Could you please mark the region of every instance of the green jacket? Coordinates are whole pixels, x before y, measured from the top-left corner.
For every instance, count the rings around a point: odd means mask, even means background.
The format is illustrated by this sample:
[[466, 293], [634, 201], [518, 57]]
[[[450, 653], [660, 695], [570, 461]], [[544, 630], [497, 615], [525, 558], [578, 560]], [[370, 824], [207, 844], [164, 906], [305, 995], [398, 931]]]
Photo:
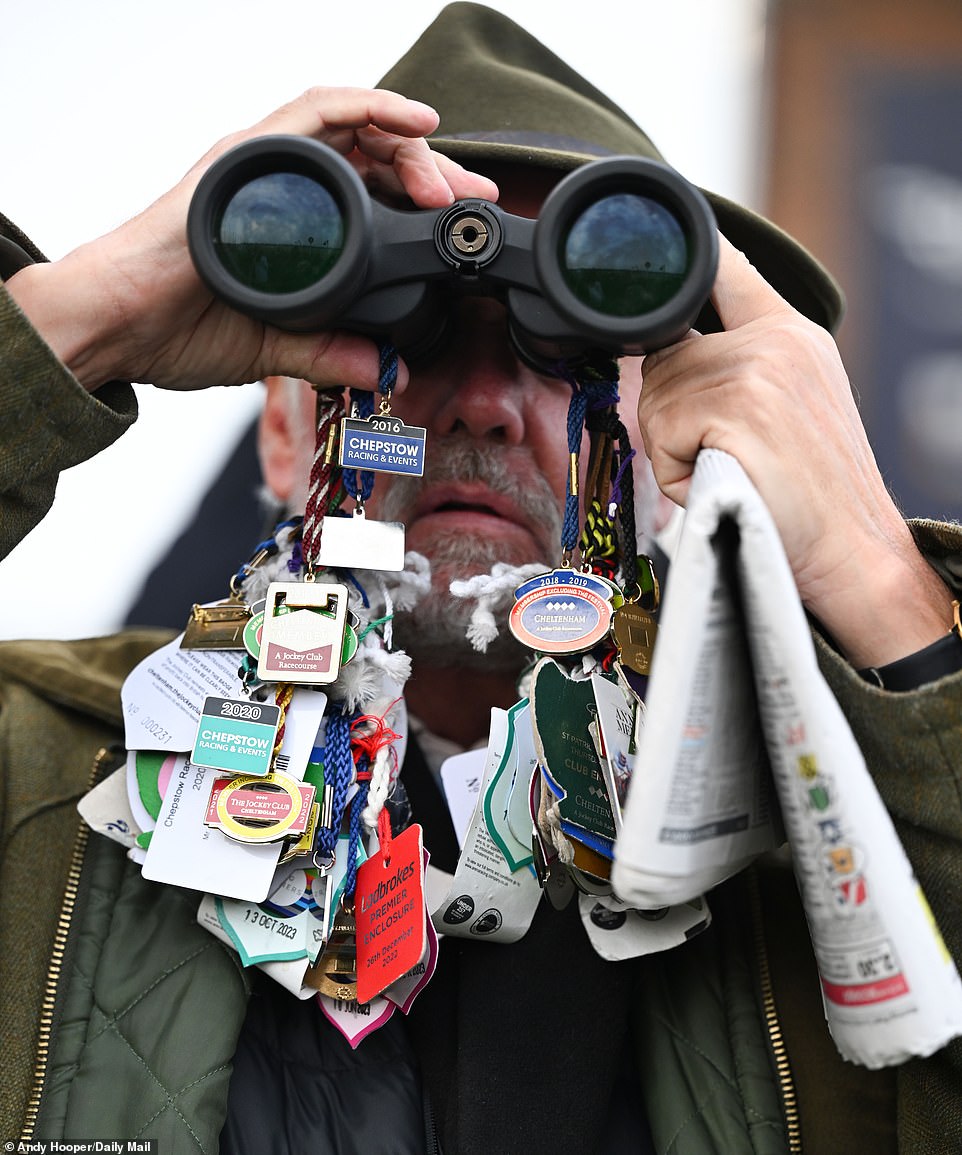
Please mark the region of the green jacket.
[[[42, 1139], [160, 1139], [163, 1151], [217, 1151], [235, 1042], [243, 1020], [248, 984], [235, 956], [196, 924], [197, 894], [145, 882], [117, 845], [86, 831], [74, 808], [96, 773], [111, 769], [120, 750], [119, 686], [127, 670], [166, 639], [163, 633], [148, 631], [83, 642], [11, 642], [0, 645], [0, 747], [4, 765], [2, 886], [0, 890], [0, 1020], [5, 1038], [22, 1044], [0, 1048], [4, 1132]], [[824, 1152], [873, 1135], [872, 1151], [953, 1151], [962, 1132], [957, 1106], [958, 1046], [896, 1071], [868, 1072], [840, 1061], [823, 1023], [811, 950], [788, 868], [774, 861], [713, 892], [714, 927], [679, 950], [626, 967], [608, 985], [601, 961], [578, 960], [588, 993], [564, 992], [559, 1014], [570, 1022], [606, 989], [599, 1014], [629, 1019], [645, 1105], [662, 1152], [782, 1153], [793, 1150]], [[522, 961], [523, 942], [512, 947], [466, 944], [491, 960], [481, 963], [492, 985]], [[926, 1101], [936, 1086], [942, 1088], [941, 1112]], [[551, 980], [538, 978], [527, 1004]], [[476, 999], [465, 1014], [482, 1014]], [[895, 1146], [896, 1125], [905, 1138]]]
[[[63, 1139], [160, 1138], [163, 1151], [215, 1151], [224, 1113], [231, 1058], [244, 1013], [247, 984], [234, 956], [195, 925], [196, 895], [146, 883], [113, 843], [83, 834], [74, 806], [120, 739], [119, 684], [138, 658], [164, 640], [155, 633], [76, 643], [8, 643], [0, 646], [0, 985], [0, 1132]], [[931, 1058], [885, 1072], [865, 1072], [839, 1060], [825, 1029], [811, 954], [787, 871], [775, 861], [713, 892], [714, 926], [684, 948], [634, 964], [602, 964], [580, 955], [575, 975], [553, 960], [552, 975], [541, 976], [544, 1013], [589, 1025], [604, 1015], [614, 1036], [631, 1021], [631, 1048], [659, 1152], [830, 1152], [869, 1141], [876, 1152], [898, 1149], [912, 1154], [962, 1149], [962, 1045], [956, 1041]], [[962, 795], [962, 674], [902, 696], [873, 689], [821, 642], [819, 660], [850, 722], [955, 959], [961, 959]], [[0, 287], [0, 511], [0, 549], [5, 553], [48, 509], [59, 470], [96, 452], [129, 425], [135, 410], [129, 388], [111, 384], [90, 398], [66, 373]], [[511, 1045], [500, 1058], [479, 1044], [462, 1062], [477, 1069], [475, 1105], [461, 1102], [459, 1151], [503, 1149], [506, 1121], [485, 1067], [512, 1069]], [[526, 952], [538, 950], [538, 933], [512, 947], [456, 946], [464, 989], [518, 992]], [[568, 1111], [591, 1067], [611, 1069], [619, 1056], [564, 1054], [565, 1088], [538, 1102], [549, 1117], [571, 1113], [568, 1149], [556, 1139], [549, 1148], [579, 1150], [607, 1104], [602, 1100]], [[962, 531], [928, 522], [914, 528], [928, 556], [958, 590], [962, 573]], [[460, 1064], [470, 1029], [484, 1036], [479, 1007], [468, 998], [461, 1007], [464, 1034], [454, 1052]], [[550, 1028], [531, 1076], [532, 1093], [557, 1048]], [[594, 981], [611, 988], [611, 1001], [599, 1008]], [[534, 1132], [523, 1149], [540, 1148]]]

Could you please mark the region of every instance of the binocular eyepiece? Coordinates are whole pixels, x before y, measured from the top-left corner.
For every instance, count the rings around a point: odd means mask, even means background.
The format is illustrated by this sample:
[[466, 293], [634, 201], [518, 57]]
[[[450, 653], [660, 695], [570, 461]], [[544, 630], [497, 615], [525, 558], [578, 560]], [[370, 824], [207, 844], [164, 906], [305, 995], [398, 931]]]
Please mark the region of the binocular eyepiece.
[[462, 294], [494, 296], [505, 304], [512, 341], [522, 359], [542, 372], [555, 372], [561, 362], [575, 362], [598, 350], [614, 355], [639, 354], [673, 343], [689, 330], [708, 298], [717, 269], [718, 247], [714, 216], [704, 196], [669, 166], [628, 155], [590, 162], [566, 176], [547, 196], [537, 221], [512, 214], [485, 200], [466, 199], [444, 209], [400, 210], [372, 199], [354, 169], [335, 150], [303, 136], [268, 136], [242, 143], [213, 163], [195, 190], [188, 216], [188, 245], [198, 273], [214, 294], [244, 314], [293, 332], [340, 328], [391, 342], [410, 363], [436, 355], [448, 332], [452, 302]]

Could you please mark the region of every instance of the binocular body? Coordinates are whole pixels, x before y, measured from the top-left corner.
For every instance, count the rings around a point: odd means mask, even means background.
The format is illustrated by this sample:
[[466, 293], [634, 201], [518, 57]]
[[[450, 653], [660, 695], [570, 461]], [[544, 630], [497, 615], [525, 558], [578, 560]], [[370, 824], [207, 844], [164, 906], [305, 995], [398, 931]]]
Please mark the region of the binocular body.
[[487, 200], [465, 199], [443, 209], [401, 210], [372, 199], [354, 169], [336, 151], [307, 137], [273, 136], [246, 141], [215, 161], [197, 186], [188, 215], [188, 242], [197, 271], [212, 292], [242, 313], [290, 331], [342, 328], [392, 343], [410, 364], [437, 355], [449, 331], [453, 300], [464, 294], [497, 297], [506, 308], [511, 339], [519, 355], [541, 372], [556, 372], [560, 363], [575, 363], [599, 350], [612, 355], [639, 354], [671, 343], [686, 334], [708, 298], [717, 268], [718, 246], [714, 215], [702, 194], [668, 166], [638, 157], [614, 157], [588, 163], [563, 178], [549, 194], [536, 221], [506, 212]]

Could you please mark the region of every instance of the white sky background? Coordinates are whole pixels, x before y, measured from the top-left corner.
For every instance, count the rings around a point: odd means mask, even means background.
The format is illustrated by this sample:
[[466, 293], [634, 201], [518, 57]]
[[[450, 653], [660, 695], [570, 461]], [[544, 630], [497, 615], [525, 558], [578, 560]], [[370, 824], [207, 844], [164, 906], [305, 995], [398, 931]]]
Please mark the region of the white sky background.
[[[340, 5], [321, 0], [88, 0], [6, 0], [3, 24], [4, 67], [0, 72], [0, 207], [53, 259], [124, 221], [166, 190], [222, 135], [247, 125], [314, 84], [373, 85], [439, 12], [442, 0], [358, 0]], [[63, 474], [53, 512], [0, 566], [0, 636], [80, 637], [109, 631], [120, 623], [144, 576], [189, 512], [259, 404], [260, 386], [177, 395], [138, 386], [142, 418], [110, 451]], [[754, 167], [762, 67], [764, 0], [489, 0], [555, 51], [637, 120], [671, 162], [694, 182], [748, 204], [755, 203]]]

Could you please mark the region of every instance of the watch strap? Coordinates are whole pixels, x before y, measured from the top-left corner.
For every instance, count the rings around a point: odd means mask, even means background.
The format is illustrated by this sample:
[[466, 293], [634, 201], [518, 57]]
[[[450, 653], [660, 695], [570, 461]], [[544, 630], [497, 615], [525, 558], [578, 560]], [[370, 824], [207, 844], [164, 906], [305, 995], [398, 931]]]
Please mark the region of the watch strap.
[[962, 625], [960, 621], [960, 604], [957, 599], [953, 604], [954, 621], [950, 631], [945, 635], [921, 650], [881, 667], [867, 667], [857, 671], [863, 679], [883, 689], [894, 692], [907, 692], [962, 670]]

